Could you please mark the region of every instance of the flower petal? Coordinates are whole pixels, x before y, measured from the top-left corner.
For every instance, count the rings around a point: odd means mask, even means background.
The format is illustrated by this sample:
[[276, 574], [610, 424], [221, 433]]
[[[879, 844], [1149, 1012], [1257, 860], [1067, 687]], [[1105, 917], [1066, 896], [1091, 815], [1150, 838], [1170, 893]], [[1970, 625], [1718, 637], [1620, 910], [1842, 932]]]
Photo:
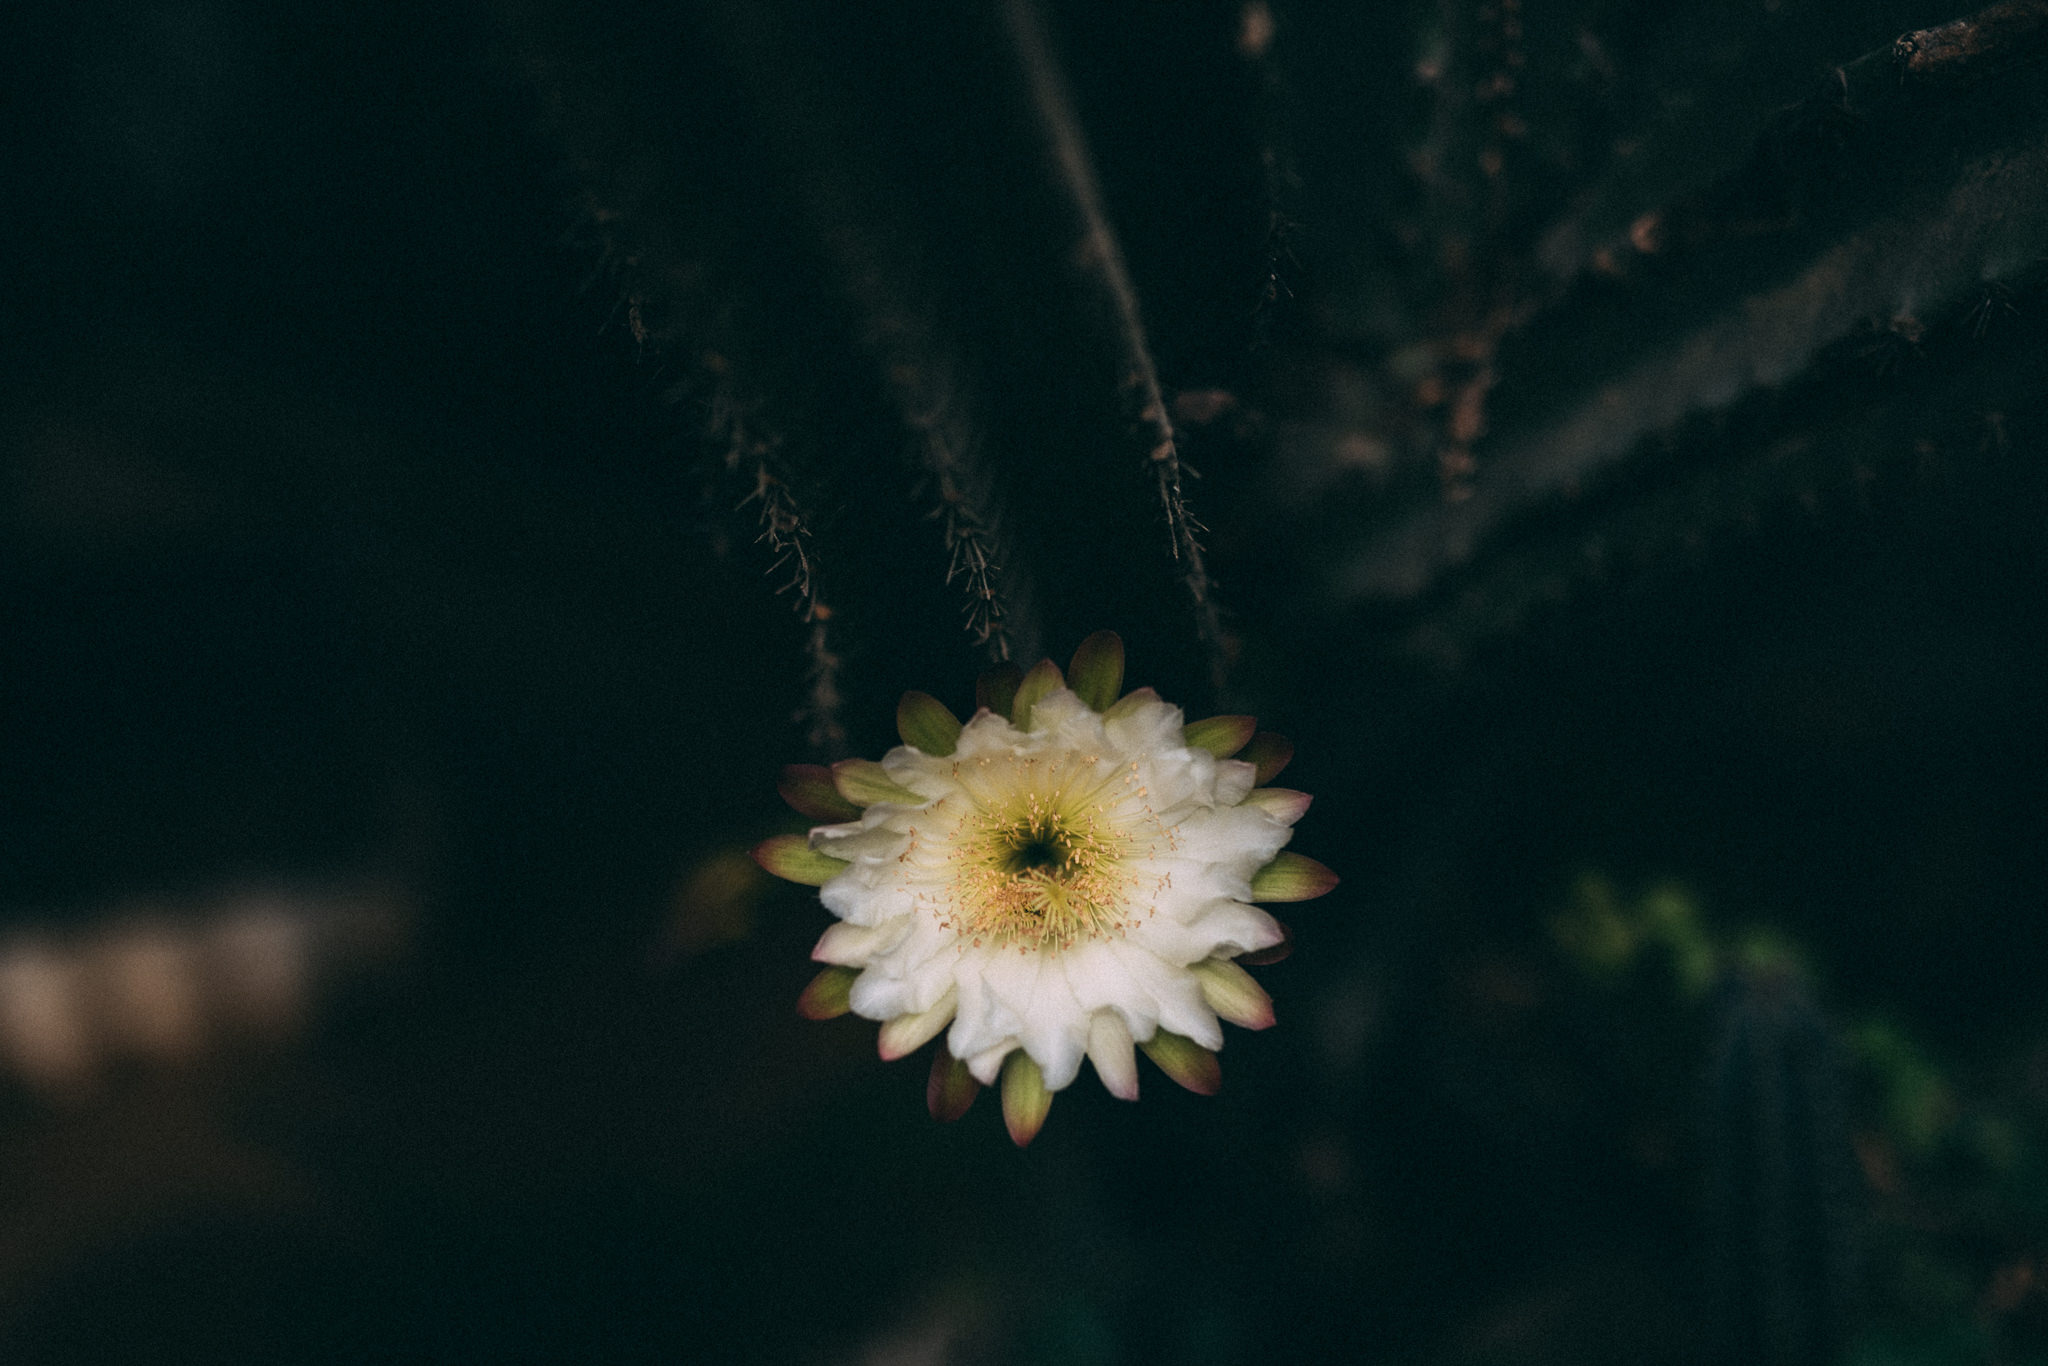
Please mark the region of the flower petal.
[[937, 758], [953, 755], [963, 726], [945, 705], [927, 693], [913, 690], [905, 693], [899, 703], [896, 720], [899, 733], [905, 743]]
[[1124, 644], [1115, 632], [1105, 630], [1089, 635], [1077, 649], [1067, 671], [1068, 686], [1094, 711], [1103, 712], [1114, 703], [1121, 687], [1125, 665]]
[[1220, 1089], [1220, 1066], [1214, 1053], [1181, 1036], [1162, 1030], [1139, 1045], [1153, 1062], [1172, 1079], [1187, 1089], [1202, 1095], [1215, 1095]]
[[1120, 719], [1134, 714], [1146, 705], [1162, 702], [1155, 689], [1148, 686], [1136, 689], [1125, 695], [1105, 711], [1105, 720]]
[[1215, 765], [1215, 781], [1213, 799], [1218, 806], [1227, 807], [1239, 806], [1254, 788], [1256, 772], [1253, 766], [1240, 760], [1219, 760]]
[[1284, 825], [1293, 825], [1308, 811], [1313, 799], [1309, 794], [1286, 788], [1260, 787], [1246, 794], [1240, 804], [1258, 809]]
[[[1018, 1050], [1015, 1039], [1010, 1039], [966, 1058], [964, 1062], [973, 1077], [983, 1086], [996, 1084], [1003, 1061]], [[950, 1052], [951, 1040], [949, 1035], [948, 1046]]]
[[1339, 878], [1334, 872], [1315, 860], [1291, 851], [1282, 851], [1253, 877], [1251, 887], [1253, 899], [1262, 902], [1289, 902], [1309, 900], [1322, 896], [1339, 884]]
[[849, 1001], [850, 987], [859, 974], [855, 969], [837, 966], [825, 969], [812, 979], [798, 999], [797, 1008], [800, 1015], [810, 1020], [827, 1020], [847, 1014], [851, 1008]]
[[1032, 712], [1037, 702], [1065, 685], [1059, 667], [1048, 659], [1042, 659], [1027, 672], [1019, 685], [1013, 702], [1012, 719], [1018, 729], [1028, 732], [1033, 729]]
[[963, 1117], [982, 1088], [966, 1066], [942, 1045], [935, 1052], [927, 1088], [928, 1109], [933, 1118], [941, 1122], [953, 1122]]
[[1006, 1125], [1014, 1143], [1020, 1147], [1027, 1146], [1039, 1132], [1049, 1111], [1053, 1093], [1045, 1087], [1039, 1067], [1028, 1054], [1020, 1050], [1010, 1055], [1002, 1075], [1002, 1102]]
[[847, 822], [858, 818], [861, 810], [840, 796], [834, 784], [832, 770], [820, 765], [788, 765], [783, 768], [777, 791], [792, 809], [813, 819], [830, 822]]
[[1244, 715], [1222, 715], [1187, 724], [1185, 728], [1185, 742], [1189, 747], [1205, 750], [1220, 759], [1230, 758], [1244, 748], [1256, 732], [1256, 717]]
[[1119, 1099], [1133, 1101], [1137, 1100], [1139, 1084], [1132, 1038], [1121, 1017], [1113, 1010], [1100, 1010], [1090, 1019], [1088, 1056], [1106, 1090]]
[[1196, 932], [1207, 937], [1218, 947], [1215, 956], [1235, 958], [1249, 952], [1257, 952], [1271, 947], [1284, 938], [1284, 932], [1271, 915], [1258, 907], [1231, 900], [1218, 899], [1205, 905], [1189, 926]]
[[1193, 976], [1180, 966], [1168, 964], [1140, 945], [1127, 939], [1110, 945], [1134, 983], [1132, 989], [1147, 999], [1144, 1015], [1126, 1019], [1135, 1039], [1144, 1039], [1156, 1031], [1172, 1031], [1213, 1048], [1220, 1048], [1223, 1035], [1212, 1010], [1207, 1005]]
[[1009, 720], [1013, 713], [1014, 700], [1023, 676], [1021, 670], [1014, 663], [1005, 663], [980, 675], [976, 685], [976, 706]]
[[911, 836], [906, 832], [880, 822], [870, 825], [851, 825], [816, 827], [810, 833], [809, 842], [812, 848], [829, 856], [856, 864], [873, 864], [893, 862], [909, 847]]
[[1255, 766], [1257, 784], [1266, 785], [1287, 766], [1294, 754], [1294, 745], [1283, 736], [1270, 732], [1259, 732], [1253, 736], [1236, 757]]
[[893, 1061], [912, 1052], [937, 1035], [950, 1023], [956, 1012], [957, 994], [949, 990], [944, 997], [930, 1009], [914, 1014], [899, 1015], [883, 1024], [878, 1037], [878, 1048], [883, 1061]]
[[917, 1014], [917, 1006], [910, 996], [910, 984], [902, 978], [875, 971], [863, 971], [849, 993], [850, 1009], [864, 1018], [887, 1022], [902, 1016]]
[[1244, 969], [1227, 959], [1212, 958], [1194, 966], [1205, 1001], [1223, 1018], [1248, 1029], [1261, 1030], [1273, 1026], [1275, 1018], [1270, 997]]
[[843, 921], [858, 926], [878, 926], [913, 911], [915, 904], [911, 893], [899, 886], [875, 886], [877, 869], [854, 864], [846, 873], [833, 878], [821, 888], [820, 899], [825, 908]]
[[1063, 1090], [1075, 1080], [1085, 1053], [1086, 1042], [1082, 1016], [1070, 996], [1064, 1005], [1055, 1009], [1041, 1009], [1028, 1021], [1023, 1040], [1026, 1049], [1040, 1065], [1043, 1083], [1049, 1091]]
[[927, 799], [897, 783], [878, 762], [849, 758], [832, 766], [835, 786], [842, 797], [862, 807], [884, 802], [912, 806], [922, 806]]
[[[1049, 1090], [1058, 1091], [1073, 1081], [1085, 1049], [1085, 1017], [1060, 962], [1065, 955], [1053, 956], [1010, 949], [983, 956], [979, 980], [995, 1003], [994, 1011], [983, 1008], [981, 1019], [1015, 1036], [1041, 1069], [1041, 1083]], [[977, 1004], [971, 991], [962, 994], [969, 1006]], [[963, 987], [970, 974], [961, 973]]]
[[801, 885], [821, 886], [849, 866], [847, 862], [813, 850], [806, 836], [793, 834], [772, 837], [758, 845], [750, 852], [755, 861], [766, 871], [775, 876]]
[[911, 927], [909, 917], [899, 917], [872, 927], [864, 927], [845, 922], [836, 922], [824, 931], [812, 953], [813, 961], [857, 968], [862, 967], [879, 954], [887, 952], [903, 939]]
[[1103, 716], [1105, 730], [1112, 745], [1128, 758], [1169, 758], [1176, 751], [1186, 751], [1183, 735], [1184, 716], [1180, 708], [1163, 701], [1150, 688], [1143, 688], [1125, 696]]
[[1293, 952], [1293, 935], [1286, 923], [1273, 917], [1273, 922], [1279, 929], [1282, 937], [1279, 942], [1269, 947], [1241, 954], [1237, 961], [1247, 966], [1263, 966], [1281, 962]]

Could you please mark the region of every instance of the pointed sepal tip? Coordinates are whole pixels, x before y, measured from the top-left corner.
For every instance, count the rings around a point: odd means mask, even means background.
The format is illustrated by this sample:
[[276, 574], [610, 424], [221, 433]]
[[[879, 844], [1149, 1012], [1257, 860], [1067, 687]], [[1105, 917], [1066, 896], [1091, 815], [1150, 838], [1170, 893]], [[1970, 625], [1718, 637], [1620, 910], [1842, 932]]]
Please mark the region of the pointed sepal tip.
[[1251, 900], [1258, 902], [1293, 902], [1309, 900], [1325, 895], [1341, 881], [1334, 872], [1316, 860], [1292, 851], [1282, 851], [1254, 875], [1250, 882]]
[[1032, 713], [1037, 702], [1066, 684], [1059, 667], [1049, 659], [1042, 659], [1025, 674], [1016, 691], [1012, 709], [1012, 722], [1020, 730], [1028, 731], [1032, 729]]
[[774, 876], [800, 885], [821, 886], [849, 866], [847, 861], [838, 859], [811, 848], [806, 836], [789, 834], [771, 837], [749, 851], [757, 864]]
[[793, 810], [812, 819], [832, 823], [842, 823], [858, 819], [861, 809], [840, 795], [835, 784], [832, 770], [822, 765], [792, 764], [784, 767], [778, 781], [778, 793]]
[[1260, 786], [1268, 785], [1292, 760], [1294, 753], [1293, 743], [1275, 732], [1257, 732], [1234, 757], [1255, 767], [1255, 782]]
[[1191, 748], [1206, 750], [1220, 760], [1239, 755], [1256, 733], [1256, 718], [1248, 715], [1221, 715], [1207, 718], [1187, 724], [1184, 731], [1185, 742]]
[[945, 705], [929, 694], [913, 689], [903, 695], [897, 710], [897, 727], [903, 742], [935, 757], [947, 757], [953, 754], [963, 728], [962, 724]]
[[885, 802], [899, 805], [920, 806], [927, 799], [894, 781], [880, 762], [863, 759], [847, 759], [833, 765], [832, 772], [836, 789], [846, 800], [863, 807]]
[[1161, 1029], [1139, 1046], [1149, 1059], [1178, 1084], [1195, 1093], [1207, 1096], [1215, 1095], [1220, 1089], [1221, 1081], [1220, 1063], [1213, 1052], [1180, 1035]]
[[1005, 1063], [1001, 1078], [1001, 1097], [1006, 1126], [1015, 1144], [1020, 1147], [1028, 1146], [1039, 1132], [1049, 1111], [1053, 1093], [1047, 1090], [1038, 1064], [1020, 1048], [1010, 1054]]
[[935, 1054], [927, 1088], [927, 1103], [929, 1112], [936, 1121], [948, 1123], [959, 1120], [972, 1105], [981, 1087], [964, 1062], [952, 1056], [942, 1042]]
[[805, 1018], [816, 1021], [835, 1019], [850, 1012], [850, 990], [860, 971], [849, 967], [831, 966], [818, 973], [799, 996], [797, 1004], [798, 1013]]
[[1091, 634], [1077, 647], [1067, 672], [1067, 684], [1086, 705], [1098, 712], [1105, 712], [1116, 700], [1122, 684], [1125, 666], [1125, 652], [1123, 642], [1115, 632], [1104, 630]]

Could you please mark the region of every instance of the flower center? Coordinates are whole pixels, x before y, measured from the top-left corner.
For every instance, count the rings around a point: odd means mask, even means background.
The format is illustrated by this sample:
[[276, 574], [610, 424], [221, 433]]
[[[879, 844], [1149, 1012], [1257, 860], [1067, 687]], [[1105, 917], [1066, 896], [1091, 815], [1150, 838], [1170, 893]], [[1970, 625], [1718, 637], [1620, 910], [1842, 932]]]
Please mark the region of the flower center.
[[1015, 947], [1022, 951], [1057, 951], [1083, 940], [1118, 934], [1149, 911], [1149, 897], [1133, 861], [1167, 851], [1177, 843], [1152, 812], [1133, 769], [1111, 766], [1094, 756], [1060, 756], [1054, 759], [978, 765], [963, 775], [970, 801], [943, 842], [949, 867], [940, 918], [977, 946]]
[[1022, 831], [1017, 834], [1004, 863], [1006, 870], [1013, 876], [1025, 876], [1040, 872], [1056, 877], [1067, 863], [1070, 852], [1062, 830], [1054, 823], [1045, 822], [1045, 828]]

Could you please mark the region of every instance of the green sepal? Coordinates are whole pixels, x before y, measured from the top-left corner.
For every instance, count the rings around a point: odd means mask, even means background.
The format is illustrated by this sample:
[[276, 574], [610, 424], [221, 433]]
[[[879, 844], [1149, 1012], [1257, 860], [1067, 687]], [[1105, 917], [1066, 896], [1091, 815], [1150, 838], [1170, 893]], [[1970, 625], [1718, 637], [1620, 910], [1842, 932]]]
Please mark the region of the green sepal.
[[1032, 728], [1032, 713], [1036, 703], [1065, 684], [1059, 667], [1047, 658], [1036, 663], [1024, 676], [1014, 697], [1012, 721], [1018, 729], [1028, 731]]
[[858, 969], [841, 966], [833, 966], [825, 969], [812, 979], [798, 999], [797, 1010], [804, 1018], [822, 1021], [842, 1016], [850, 1012], [850, 988], [859, 975]]
[[927, 1103], [930, 1114], [938, 1122], [953, 1122], [964, 1116], [978, 1095], [981, 1085], [962, 1061], [952, 1056], [942, 1041], [935, 1052], [927, 1088]]
[[945, 757], [954, 754], [963, 726], [945, 705], [927, 693], [913, 690], [905, 693], [899, 703], [896, 720], [899, 733], [904, 742], [934, 757]]
[[1122, 683], [1125, 666], [1124, 644], [1115, 632], [1104, 630], [1090, 635], [1077, 647], [1067, 672], [1067, 684], [1082, 701], [1097, 712], [1105, 712], [1116, 700]]
[[1286, 767], [1294, 755], [1294, 745], [1283, 736], [1270, 732], [1258, 732], [1234, 756], [1241, 761], [1253, 764], [1255, 768], [1255, 783], [1260, 786], [1266, 785]]
[[848, 866], [848, 862], [812, 849], [804, 835], [789, 834], [771, 837], [753, 848], [750, 854], [764, 870], [777, 877], [800, 885], [821, 886]]
[[1049, 1111], [1053, 1093], [1045, 1088], [1042, 1072], [1034, 1060], [1020, 1048], [1010, 1054], [1005, 1063], [1001, 1078], [1001, 1096], [1005, 1122], [1014, 1143], [1020, 1147], [1027, 1146], [1039, 1132]]
[[895, 782], [878, 762], [862, 759], [848, 759], [832, 765], [835, 786], [840, 795], [850, 802], [862, 807], [884, 802], [921, 807], [927, 799]]
[[1005, 663], [982, 674], [976, 682], [976, 705], [1006, 719], [1012, 718], [1015, 697], [1023, 676], [1021, 670], [1014, 663]]
[[1239, 753], [1252, 738], [1256, 730], [1256, 717], [1244, 715], [1221, 715], [1186, 724], [1184, 731], [1185, 742], [1189, 747], [1206, 750], [1219, 759], [1227, 759]]
[[1270, 1027], [1276, 1022], [1270, 995], [1237, 963], [1224, 958], [1212, 958], [1192, 966], [1206, 1002], [1218, 1016], [1247, 1029], [1262, 1030]]
[[1138, 1044], [1148, 1058], [1172, 1079], [1186, 1089], [1205, 1096], [1216, 1094], [1220, 1089], [1221, 1080], [1220, 1065], [1214, 1053], [1185, 1037], [1160, 1029], [1149, 1039]]
[[795, 764], [785, 766], [778, 782], [778, 792], [789, 806], [800, 814], [828, 823], [841, 823], [858, 819], [861, 809], [839, 795], [831, 770], [825, 766]]
[[1292, 902], [1309, 900], [1322, 896], [1338, 885], [1339, 879], [1334, 872], [1314, 859], [1289, 851], [1283, 851], [1251, 878], [1251, 898], [1259, 902]]

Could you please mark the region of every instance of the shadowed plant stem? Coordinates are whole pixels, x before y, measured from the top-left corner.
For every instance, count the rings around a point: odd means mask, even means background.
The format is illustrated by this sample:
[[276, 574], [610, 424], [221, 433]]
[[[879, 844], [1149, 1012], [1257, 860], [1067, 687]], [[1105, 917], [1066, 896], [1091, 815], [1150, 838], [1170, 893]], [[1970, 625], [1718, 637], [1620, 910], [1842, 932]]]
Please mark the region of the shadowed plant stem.
[[1067, 84], [1051, 51], [1041, 18], [1032, 0], [1002, 0], [1004, 22], [1026, 78], [1030, 99], [1059, 178], [1082, 224], [1079, 263], [1086, 276], [1105, 297], [1114, 316], [1122, 388], [1137, 395], [1137, 423], [1149, 443], [1148, 457], [1170, 533], [1171, 548], [1194, 610], [1197, 630], [1207, 650], [1212, 684], [1220, 689], [1224, 667], [1221, 626], [1199, 537], [1204, 528], [1189, 511], [1176, 438], [1121, 247], [1105, 213], [1099, 185]]

